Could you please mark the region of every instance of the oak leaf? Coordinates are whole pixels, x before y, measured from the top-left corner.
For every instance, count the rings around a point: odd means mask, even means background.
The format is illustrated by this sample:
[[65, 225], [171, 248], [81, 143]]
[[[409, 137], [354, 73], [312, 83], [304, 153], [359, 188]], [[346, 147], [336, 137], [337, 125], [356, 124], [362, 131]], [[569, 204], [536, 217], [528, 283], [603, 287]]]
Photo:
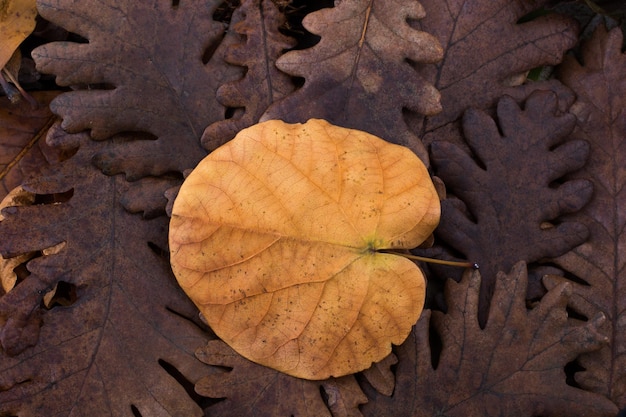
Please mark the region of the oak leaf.
[[414, 27], [432, 34], [436, 37], [445, 50], [444, 58], [434, 65], [419, 67], [420, 75], [434, 84], [441, 93], [442, 113], [428, 116], [423, 126], [418, 130], [427, 144], [438, 139], [436, 129], [458, 120], [468, 108], [489, 108], [514, 85], [522, 84], [526, 71], [545, 65], [555, 65], [561, 62], [564, 53], [577, 42], [577, 23], [573, 19], [553, 13], [522, 23], [520, 19], [544, 5], [548, 0], [519, 1], [499, 0], [449, 0], [444, 5], [438, 0], [422, 0], [427, 18], [414, 22]]
[[222, 341], [212, 340], [196, 351], [196, 356], [203, 362], [222, 369], [214, 369], [211, 374], [200, 379], [194, 387], [197, 392], [205, 397], [225, 399], [208, 408], [210, 416], [221, 417], [257, 416], [332, 417], [362, 417], [358, 407], [368, 401], [353, 375], [317, 381], [299, 379], [249, 361], [238, 354]]
[[406, 258], [377, 250], [414, 248], [430, 236], [439, 221], [439, 199], [424, 164], [406, 148], [386, 142], [368, 133], [334, 126], [325, 121], [313, 119], [304, 124], [289, 125], [281, 121], [268, 121], [244, 130], [234, 139], [205, 158], [186, 179], [174, 203], [169, 237], [172, 267], [181, 286], [199, 308], [216, 334], [247, 359], [298, 377], [320, 379], [357, 372], [388, 355], [392, 344], [402, 343], [419, 316], [424, 300], [424, 278], [418, 267]]
[[390, 415], [395, 417], [462, 416], [521, 417], [525, 416], [568, 417], [613, 417], [617, 412], [616, 405], [604, 397], [567, 384], [563, 367], [581, 353], [595, 350], [607, 344], [608, 339], [598, 331], [605, 317], [600, 313], [586, 324], [569, 320], [565, 305], [571, 293], [571, 285], [566, 283], [555, 287], [531, 310], [527, 309], [525, 300], [527, 283], [526, 265], [521, 261], [513, 267], [509, 274], [499, 273], [487, 323], [482, 329], [478, 321], [480, 275], [479, 271], [467, 271], [460, 283], [448, 279], [446, 286], [447, 313], [426, 310], [408, 340], [396, 350], [399, 357], [396, 388], [392, 397], [382, 396], [371, 390], [367, 391], [370, 401], [362, 407], [364, 416]]
[[579, 210], [591, 198], [592, 184], [584, 179], [562, 181], [563, 176], [582, 167], [588, 158], [589, 146], [585, 141], [567, 139], [575, 124], [574, 115], [559, 113], [555, 94], [550, 92], [533, 92], [522, 109], [511, 97], [503, 97], [498, 104], [496, 121], [484, 112], [471, 109], [466, 112], [463, 119], [464, 138], [471, 153], [451, 142], [439, 141], [432, 144], [432, 161], [438, 175], [457, 198], [447, 198], [442, 203], [442, 218], [436, 234], [443, 243], [480, 265], [483, 290], [481, 294], [481, 323], [485, 321], [485, 314], [498, 271], [508, 271], [519, 259], [531, 263], [543, 258], [563, 254], [585, 240], [588, 232], [583, 223], [562, 219], [563, 215]]
[[36, 205], [4, 208], [0, 225], [0, 252], [8, 259], [64, 243], [56, 254], [43, 254], [25, 264], [29, 274], [0, 300], [0, 415], [30, 415], [151, 416], [203, 416], [198, 396], [187, 391], [204, 372], [194, 355], [195, 349], [208, 341], [207, 329], [198, 323], [196, 309], [176, 284], [165, 255], [167, 219], [162, 217], [148, 221], [125, 211], [118, 202], [127, 184], [121, 177], [106, 177], [91, 162], [92, 156], [107, 146], [106, 142], [93, 142], [85, 134], [67, 134], [56, 124], [46, 139], [63, 149], [73, 149], [74, 156], [44, 169], [41, 175], [24, 183], [24, 188], [42, 202]]
[[554, 261], [568, 273], [546, 277], [545, 282], [548, 289], [564, 281], [570, 282], [574, 293], [570, 301], [572, 309], [584, 317], [592, 317], [600, 311], [608, 318], [603, 328], [610, 339], [610, 344], [595, 352], [582, 355], [578, 362], [585, 370], [577, 374], [576, 381], [583, 387], [606, 396], [617, 403], [622, 409], [626, 408], [626, 301], [626, 254], [624, 250], [626, 242], [625, 222], [626, 202], [626, 172], [623, 165], [626, 160], [626, 93], [626, 54], [622, 52], [622, 34], [619, 27], [608, 32], [603, 26], [599, 26], [593, 36], [582, 48], [583, 65], [572, 57], [565, 61], [560, 71], [560, 77], [566, 85], [573, 89], [578, 97], [571, 110], [578, 120], [572, 136], [590, 143], [591, 151], [588, 164], [580, 171], [570, 175], [571, 179], [583, 178], [594, 183], [594, 199], [572, 218], [586, 226], [590, 232], [589, 240]]
[[388, 0], [357, 0], [339, 2], [332, 8], [323, 9], [306, 16], [302, 24], [309, 31], [322, 37], [320, 42], [309, 49], [288, 52], [276, 61], [277, 67], [288, 74], [306, 79], [303, 87], [271, 106], [261, 120], [280, 119], [290, 122], [303, 122], [310, 118], [321, 118], [341, 126], [363, 130], [410, 148], [425, 162], [428, 158], [426, 151], [418, 137], [408, 129], [402, 117], [405, 109], [429, 115], [441, 111], [438, 91], [418, 74], [410, 63], [432, 63], [442, 59], [442, 48], [430, 34], [412, 28], [407, 21], [424, 18], [425, 12], [418, 1]]
[[214, 123], [205, 129], [202, 139], [203, 146], [210, 151], [231, 139], [242, 129], [255, 124], [271, 103], [282, 98], [293, 90], [293, 85], [289, 76], [275, 68], [275, 61], [285, 50], [294, 46], [295, 41], [281, 34], [278, 29], [286, 20], [272, 0], [246, 0], [235, 10], [231, 24], [231, 31], [239, 35], [240, 39], [227, 47], [224, 56], [225, 61], [231, 64], [246, 67], [246, 72], [243, 78], [222, 85], [216, 92], [218, 101], [228, 108], [239, 110], [232, 118]]
[[0, 4], [0, 70], [4, 67], [11, 58], [13, 54], [19, 46], [34, 29], [36, 23], [35, 19], [37, 15], [36, 0], [3, 0]]
[[[40, 72], [55, 74], [58, 85], [79, 87], [56, 98], [51, 105], [52, 111], [62, 117], [62, 127], [73, 134], [87, 129], [95, 140], [114, 139], [113, 146], [94, 155], [94, 162], [108, 175], [124, 173], [137, 194], [145, 193], [148, 187], [153, 188], [152, 195], [161, 194], [173, 184], [169, 181], [141, 180], [145, 177], [175, 174], [180, 178], [183, 171], [195, 166], [206, 154], [200, 143], [202, 132], [208, 124], [223, 118], [225, 109], [215, 98], [215, 92], [220, 85], [240, 76], [243, 69], [224, 63], [221, 52], [228, 44], [224, 24], [213, 20], [212, 16], [221, 1], [159, 2], [154, 3], [106, 1], [102, 2], [63, 0], [41, 0], [38, 4], [40, 14], [45, 18], [85, 38], [89, 43], [69, 42], [52, 42], [35, 49], [32, 54]], [[149, 216], [164, 212], [165, 199], [145, 201], [136, 200], [130, 195], [126, 197], [131, 211], [142, 211]]]
[[52, 99], [57, 96], [58, 92], [42, 92], [33, 94], [40, 104], [40, 108], [34, 109], [24, 101], [14, 105], [5, 97], [0, 98], [0, 200], [11, 190], [19, 185], [25, 179], [39, 171], [39, 167], [47, 163], [47, 158], [55, 158], [51, 149], [45, 145], [45, 141], [41, 140], [55, 119], [47, 106]]

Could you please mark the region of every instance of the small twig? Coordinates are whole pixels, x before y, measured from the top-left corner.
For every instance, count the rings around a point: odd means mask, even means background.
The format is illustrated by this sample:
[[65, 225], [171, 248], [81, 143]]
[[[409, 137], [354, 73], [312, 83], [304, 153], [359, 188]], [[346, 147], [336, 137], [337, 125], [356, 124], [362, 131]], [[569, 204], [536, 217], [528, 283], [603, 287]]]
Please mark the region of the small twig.
[[26, 99], [33, 109], [37, 109], [39, 106], [36, 100], [22, 88], [17, 79], [14, 78], [12, 74], [8, 71], [4, 69], [0, 72], [0, 83], [5, 91], [7, 91], [7, 87], [10, 88], [12, 87], [6, 82], [5, 76], [12, 84], [18, 90], [22, 97]]

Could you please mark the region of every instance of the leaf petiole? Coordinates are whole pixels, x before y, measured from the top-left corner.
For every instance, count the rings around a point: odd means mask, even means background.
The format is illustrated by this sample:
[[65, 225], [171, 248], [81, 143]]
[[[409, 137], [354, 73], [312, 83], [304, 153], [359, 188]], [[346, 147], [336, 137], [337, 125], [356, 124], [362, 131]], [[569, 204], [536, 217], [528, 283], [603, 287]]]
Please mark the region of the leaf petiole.
[[424, 257], [406, 253], [398, 252], [391, 250], [379, 250], [378, 252], [382, 253], [386, 253], [398, 255], [412, 260], [443, 265], [468, 268], [479, 269], [479, 264], [467, 261], [453, 261]]

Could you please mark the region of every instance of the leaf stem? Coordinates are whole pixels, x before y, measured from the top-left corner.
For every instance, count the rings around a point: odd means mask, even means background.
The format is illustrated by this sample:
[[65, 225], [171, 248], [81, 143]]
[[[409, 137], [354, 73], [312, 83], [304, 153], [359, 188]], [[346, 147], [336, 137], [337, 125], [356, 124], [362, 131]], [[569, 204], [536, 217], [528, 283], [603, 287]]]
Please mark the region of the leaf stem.
[[478, 263], [474, 263], [469, 261], [451, 261], [425, 257], [393, 251], [394, 250], [381, 250], [377, 252], [399, 255], [408, 259], [430, 263], [459, 267], [479, 269]]

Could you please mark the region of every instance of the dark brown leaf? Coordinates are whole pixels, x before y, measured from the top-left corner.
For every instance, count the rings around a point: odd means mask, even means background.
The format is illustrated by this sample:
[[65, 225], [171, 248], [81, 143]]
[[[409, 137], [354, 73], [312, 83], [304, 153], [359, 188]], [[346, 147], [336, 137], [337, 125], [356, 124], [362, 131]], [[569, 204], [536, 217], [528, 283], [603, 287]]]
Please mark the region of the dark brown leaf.
[[228, 63], [248, 68], [242, 79], [225, 84], [217, 90], [217, 99], [226, 107], [240, 110], [231, 119], [215, 122], [204, 131], [202, 142], [206, 149], [213, 150], [235, 136], [239, 131], [256, 123], [270, 104], [282, 98], [294, 89], [289, 76], [279, 71], [275, 66], [276, 59], [287, 49], [294, 46], [295, 42], [278, 31], [279, 27], [284, 24], [285, 19], [272, 0], [244, 0], [235, 13], [231, 22], [231, 30], [240, 36], [239, 42], [230, 45], [225, 52], [225, 59]]
[[[456, 417], [477, 416], [506, 417], [513, 416], [576, 417], [580, 416], [613, 417], [617, 411], [616, 405], [604, 397], [567, 385], [563, 368], [580, 353], [595, 350], [607, 343], [607, 338], [597, 331], [604, 319], [601, 314], [584, 324], [570, 322], [565, 308], [571, 291], [570, 284], [562, 284], [552, 289], [534, 309], [528, 311], [525, 304], [527, 277], [525, 264], [521, 262], [514, 266], [509, 274], [499, 273], [489, 319], [484, 329], [480, 327], [477, 319], [480, 278], [478, 271], [467, 271], [460, 284], [448, 279], [446, 287], [446, 297], [449, 307], [447, 314], [434, 311], [423, 315], [409, 339], [398, 350], [399, 360], [396, 389], [391, 398], [368, 392], [370, 401], [362, 407], [364, 416], [420, 417], [441, 416]], [[434, 332], [441, 338], [441, 352], [434, 364], [429, 332], [429, 320]]]
[[40, 139], [53, 122], [54, 117], [48, 108], [48, 103], [59, 93], [55, 92], [42, 92], [34, 95], [40, 104], [39, 108], [35, 110], [25, 101], [13, 105], [6, 97], [0, 97], [0, 201], [12, 189], [20, 184], [25, 178], [38, 172], [42, 165], [47, 164], [46, 155], [50, 151]]
[[395, 376], [391, 369], [392, 366], [397, 364], [398, 360], [395, 354], [392, 353], [379, 362], [372, 364], [372, 366], [361, 373], [375, 389], [382, 394], [388, 396], [392, 395], [395, 385]]
[[[129, 180], [172, 172], [180, 172], [195, 165], [206, 153], [199, 140], [206, 125], [223, 117], [224, 109], [214, 98], [215, 91], [223, 83], [236, 77], [242, 70], [226, 65], [217, 54], [205, 56], [224, 36], [224, 26], [211, 18], [220, 1], [199, 1], [185, 2], [175, 7], [169, 2], [106, 2], [62, 0], [42, 0], [38, 5], [41, 16], [86, 38], [89, 43], [53, 42], [35, 49], [33, 55], [40, 71], [55, 74], [60, 85], [89, 87], [63, 94], [53, 101], [51, 109], [63, 118], [62, 128], [74, 133], [89, 129], [93, 138], [99, 141], [124, 132], [124, 141], [96, 156], [96, 162], [106, 174], [125, 173]], [[126, 132], [143, 132], [136, 137]]]
[[[436, 86], [441, 93], [442, 113], [428, 117], [422, 129], [427, 133], [460, 118], [467, 108], [486, 108], [491, 106], [513, 85], [517, 85], [524, 81], [526, 71], [544, 65], [554, 65], [560, 62], [565, 51], [576, 43], [577, 25], [574, 20], [555, 14], [547, 15], [525, 23], [517, 23], [520, 18], [544, 5], [547, 0], [518, 1], [500, 0], [449, 0], [443, 6], [440, 0], [422, 0], [427, 17], [417, 22], [415, 26], [434, 35], [445, 49], [444, 59], [436, 65], [419, 67], [421, 75]], [[434, 133], [431, 137], [424, 137], [426, 142], [438, 139]]]
[[[206, 397], [226, 399], [209, 408], [209, 415], [217, 417], [238, 416], [253, 416], [334, 417], [363, 416], [357, 408], [367, 400], [353, 376], [347, 376], [336, 379], [332, 378], [322, 381], [314, 381], [295, 378], [249, 361], [238, 354], [222, 341], [214, 340], [196, 352], [196, 356], [203, 362], [218, 367], [222, 367], [222, 370], [215, 368], [210, 375], [203, 378], [196, 383], [196, 391]], [[322, 390], [325, 398], [320, 395]]]
[[311, 48], [287, 53], [277, 61], [278, 68], [293, 76], [304, 77], [305, 82], [303, 87], [270, 107], [261, 120], [280, 119], [289, 122], [303, 122], [311, 118], [322, 118], [340, 126], [363, 130], [385, 139], [411, 148], [422, 160], [427, 161], [428, 157], [420, 140], [409, 130], [403, 119], [403, 112], [405, 108], [424, 114], [433, 114], [440, 111], [439, 94], [434, 87], [419, 76], [409, 62], [428, 63], [437, 62], [442, 57], [442, 48], [430, 34], [413, 29], [406, 21], [424, 18], [424, 11], [419, 3], [400, 0], [356, 0], [338, 2], [334, 8], [323, 9], [307, 15], [302, 24], [311, 32], [321, 36], [320, 42]]
[[432, 161], [447, 186], [459, 199], [448, 198], [442, 202], [442, 217], [437, 233], [443, 241], [472, 261], [480, 264], [483, 290], [481, 294], [481, 322], [484, 322], [487, 305], [498, 271], [507, 271], [520, 259], [530, 263], [546, 257], [562, 254], [584, 241], [588, 230], [580, 223], [560, 220], [561, 215], [579, 210], [591, 197], [592, 189], [590, 182], [583, 179], [558, 183], [564, 175], [579, 168], [585, 163], [590, 148], [585, 141], [567, 141], [575, 122], [573, 115], [556, 113], [556, 96], [549, 92], [534, 92], [521, 109], [510, 96], [500, 99], [497, 110], [497, 123], [486, 114], [475, 110], [467, 110], [463, 120], [464, 137], [473, 155], [444, 140], [432, 144]]
[[[560, 78], [577, 94], [577, 101], [571, 108], [578, 120], [573, 136], [588, 141], [591, 145], [590, 161], [583, 169], [570, 177], [590, 179], [594, 185], [594, 197], [590, 204], [574, 215], [573, 219], [586, 225], [590, 232], [589, 240], [556, 260], [557, 264], [570, 273], [565, 276], [578, 278], [571, 301], [573, 309], [584, 316], [591, 317], [601, 311], [608, 318], [603, 329], [610, 338], [610, 344], [599, 351], [584, 355], [578, 361], [586, 370], [578, 373], [576, 379], [581, 386], [606, 396], [614, 401], [622, 408], [626, 407], [626, 256], [624, 249], [626, 244], [625, 218], [626, 206], [626, 172], [624, 168], [626, 156], [626, 54], [621, 52], [622, 35], [618, 27], [609, 32], [600, 25], [592, 38], [583, 48], [584, 66], [571, 57], [564, 63]], [[546, 279], [546, 285], [550, 288], [567, 279], [561, 276], [553, 276]]]
[[30, 274], [0, 300], [0, 415], [47, 415], [132, 416], [131, 404], [144, 416], [203, 416], [202, 410], [187, 393], [177, 373], [170, 374], [172, 366], [192, 385], [203, 372], [194, 356], [195, 348], [206, 343], [207, 335], [190, 317], [196, 317], [196, 309], [177, 286], [167, 263], [157, 248], [166, 248], [166, 218], [147, 221], [127, 213], [118, 202], [127, 184], [121, 177], [105, 177], [89, 162], [94, 153], [110, 145], [106, 142], [93, 142], [84, 134], [66, 135], [56, 126], [51, 138], [67, 147], [80, 146], [73, 157], [46, 170], [42, 176], [25, 184], [25, 188], [39, 197], [60, 197], [45, 204], [3, 209], [5, 218], [0, 224], [0, 252], [9, 257], [40, 250], [61, 242], [66, 243], [57, 254], [40, 256], [27, 263]]

